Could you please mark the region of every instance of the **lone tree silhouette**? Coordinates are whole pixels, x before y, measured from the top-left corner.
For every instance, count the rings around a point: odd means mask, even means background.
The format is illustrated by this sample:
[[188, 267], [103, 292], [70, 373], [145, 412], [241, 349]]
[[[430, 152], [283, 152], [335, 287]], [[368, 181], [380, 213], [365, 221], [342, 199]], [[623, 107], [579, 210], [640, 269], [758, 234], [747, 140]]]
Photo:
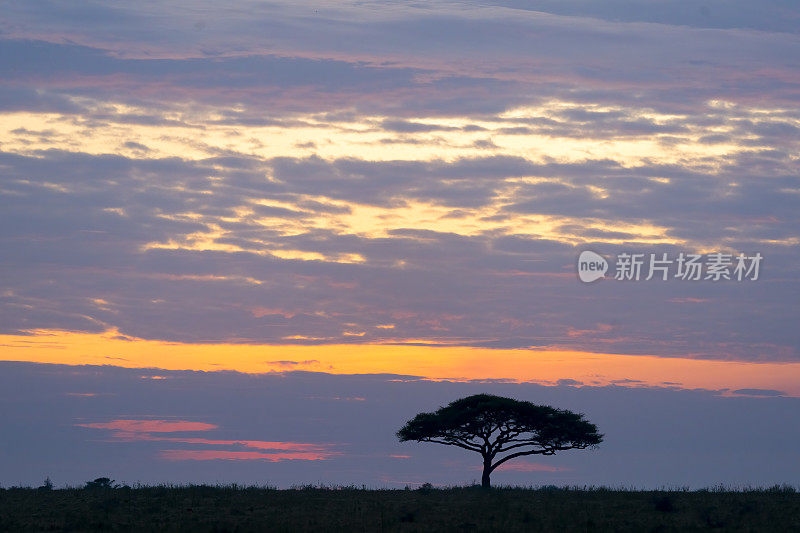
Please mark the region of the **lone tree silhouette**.
[[490, 488], [490, 475], [499, 466], [514, 458], [533, 454], [552, 455], [558, 451], [594, 447], [602, 441], [603, 435], [599, 434], [595, 425], [585, 420], [581, 414], [503, 397], [485, 394], [478, 394], [454, 401], [432, 413], [419, 413], [397, 432], [400, 441], [429, 442], [455, 446], [479, 453], [483, 459], [482, 487]]

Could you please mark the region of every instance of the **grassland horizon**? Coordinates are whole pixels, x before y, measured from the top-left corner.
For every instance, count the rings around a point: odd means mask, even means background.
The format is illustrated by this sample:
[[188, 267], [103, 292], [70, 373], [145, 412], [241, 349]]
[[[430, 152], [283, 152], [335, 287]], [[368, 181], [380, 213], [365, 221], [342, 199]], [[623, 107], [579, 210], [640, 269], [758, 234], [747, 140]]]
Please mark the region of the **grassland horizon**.
[[140, 485], [111, 488], [0, 488], [0, 531], [266, 531], [593, 531], [696, 531], [718, 529], [729, 531], [787, 531], [800, 527], [800, 490], [788, 484], [769, 487], [728, 487], [720, 485], [703, 489], [671, 488], [644, 490], [598, 486], [481, 487], [471, 486], [436, 488], [429, 484], [413, 489], [380, 489], [352, 486], [305, 485], [282, 490], [267, 486], [217, 485]]

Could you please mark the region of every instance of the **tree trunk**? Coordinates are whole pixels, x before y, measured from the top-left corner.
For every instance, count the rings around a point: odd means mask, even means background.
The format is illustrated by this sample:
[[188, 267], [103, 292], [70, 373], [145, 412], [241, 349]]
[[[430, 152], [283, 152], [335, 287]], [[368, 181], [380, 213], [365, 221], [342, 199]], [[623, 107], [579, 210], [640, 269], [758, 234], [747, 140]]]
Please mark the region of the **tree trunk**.
[[482, 481], [482, 488], [490, 488], [491, 461], [484, 460], [483, 468]]

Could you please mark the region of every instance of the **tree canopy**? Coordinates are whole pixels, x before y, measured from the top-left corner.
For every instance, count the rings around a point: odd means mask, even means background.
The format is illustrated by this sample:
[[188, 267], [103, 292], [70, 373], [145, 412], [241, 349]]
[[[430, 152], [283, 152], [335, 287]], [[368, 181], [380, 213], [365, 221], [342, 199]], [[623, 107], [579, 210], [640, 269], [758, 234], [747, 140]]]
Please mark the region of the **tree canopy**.
[[490, 487], [490, 475], [497, 467], [514, 458], [533, 454], [552, 455], [558, 451], [594, 447], [602, 441], [603, 436], [597, 430], [596, 426], [584, 419], [583, 415], [555, 408], [488, 394], [479, 394], [456, 400], [432, 413], [420, 413], [406, 423], [396, 434], [401, 441], [429, 442], [455, 446], [481, 454], [483, 461], [482, 486]]

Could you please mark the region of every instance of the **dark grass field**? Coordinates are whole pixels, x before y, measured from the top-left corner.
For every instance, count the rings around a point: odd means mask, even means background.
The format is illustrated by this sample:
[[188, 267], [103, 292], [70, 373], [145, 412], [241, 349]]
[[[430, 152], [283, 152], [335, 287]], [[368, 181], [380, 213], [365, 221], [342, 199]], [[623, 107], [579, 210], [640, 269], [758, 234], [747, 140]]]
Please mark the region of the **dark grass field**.
[[405, 490], [373, 490], [353, 488], [305, 488], [285, 490], [257, 488], [200, 486], [170, 487], [42, 490], [17, 488], [0, 489], [0, 531], [396, 531], [771, 531], [800, 531], [800, 493], [789, 487], [753, 490], [730, 491], [721, 489], [694, 491], [637, 491], [602, 489], [534, 489], [504, 488], [485, 490], [478, 487]]

